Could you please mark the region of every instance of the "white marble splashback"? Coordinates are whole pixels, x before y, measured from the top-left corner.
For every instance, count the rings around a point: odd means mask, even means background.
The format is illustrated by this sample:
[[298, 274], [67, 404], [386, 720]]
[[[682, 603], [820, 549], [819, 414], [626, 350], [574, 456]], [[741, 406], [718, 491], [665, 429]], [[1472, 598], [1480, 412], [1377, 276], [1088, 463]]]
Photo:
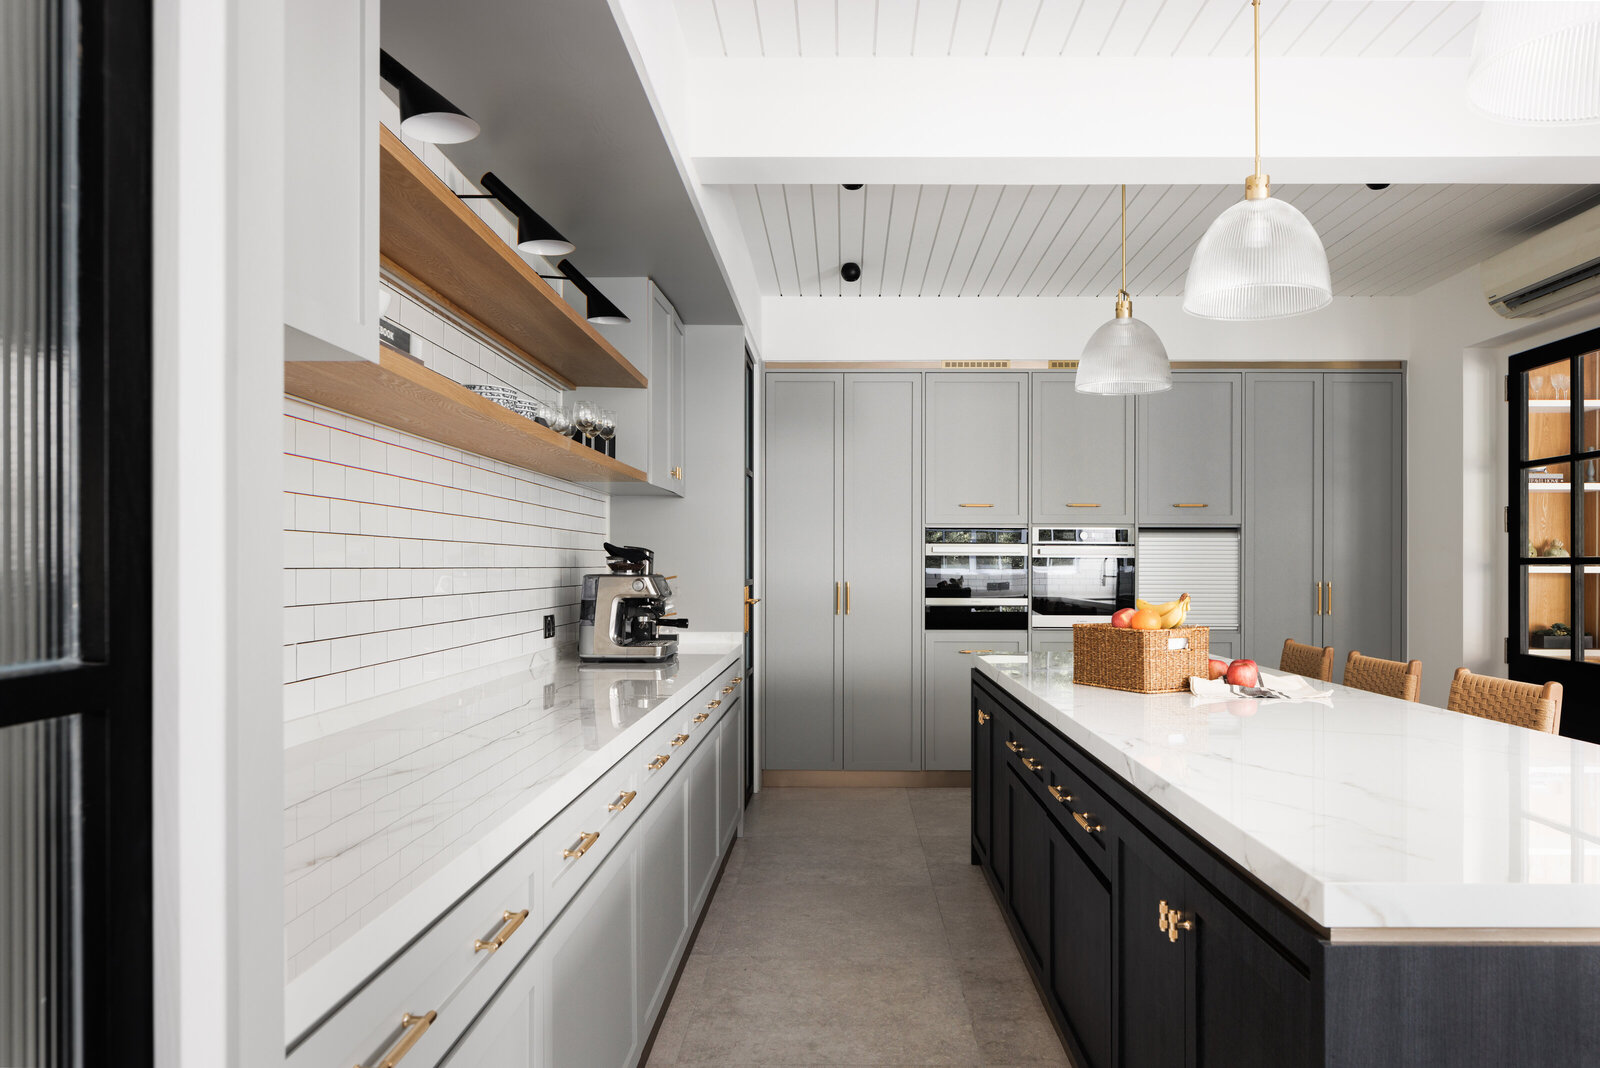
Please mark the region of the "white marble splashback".
[[978, 657], [979, 670], [1318, 924], [1330, 928], [1600, 928], [1600, 746], [1327, 684], [1334, 694], [1322, 702], [1262, 702], [1248, 699], [1199, 706], [1189, 694], [1144, 695], [1073, 684], [1070, 654]]

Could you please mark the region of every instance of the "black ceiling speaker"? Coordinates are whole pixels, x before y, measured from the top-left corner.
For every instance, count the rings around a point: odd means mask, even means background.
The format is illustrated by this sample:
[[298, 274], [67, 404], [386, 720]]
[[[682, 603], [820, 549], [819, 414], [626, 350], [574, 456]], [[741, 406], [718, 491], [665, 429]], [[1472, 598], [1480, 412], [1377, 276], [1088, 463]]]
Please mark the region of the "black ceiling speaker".
[[380, 51], [380, 78], [390, 83], [398, 93], [401, 116], [401, 132], [426, 142], [441, 144], [461, 143], [475, 138], [480, 131], [479, 125], [459, 108], [406, 68], [385, 51]]
[[863, 183], [845, 183], [841, 185], [845, 190], [856, 191], [863, 188]]
[[861, 269], [858, 263], [852, 262], [846, 262], [841, 266], [840, 271], [842, 279], [846, 282], [856, 282], [861, 277]]
[[1389, 188], [1390, 183], [1366, 183], [1369, 190], [1380, 191]]

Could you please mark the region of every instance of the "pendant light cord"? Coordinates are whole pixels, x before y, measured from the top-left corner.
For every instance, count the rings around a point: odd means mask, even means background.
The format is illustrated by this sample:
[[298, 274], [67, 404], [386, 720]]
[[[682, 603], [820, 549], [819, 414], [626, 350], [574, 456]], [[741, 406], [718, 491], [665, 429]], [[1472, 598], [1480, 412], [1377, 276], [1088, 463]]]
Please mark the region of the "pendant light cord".
[[1261, 127], [1260, 112], [1260, 0], [1252, 0], [1254, 24], [1254, 56], [1255, 158], [1254, 174], [1260, 175], [1261, 171], [1260, 132]]
[[1122, 253], [1121, 286], [1120, 292], [1123, 297], [1127, 297], [1126, 282], [1126, 187], [1124, 183], [1121, 187], [1121, 239]]

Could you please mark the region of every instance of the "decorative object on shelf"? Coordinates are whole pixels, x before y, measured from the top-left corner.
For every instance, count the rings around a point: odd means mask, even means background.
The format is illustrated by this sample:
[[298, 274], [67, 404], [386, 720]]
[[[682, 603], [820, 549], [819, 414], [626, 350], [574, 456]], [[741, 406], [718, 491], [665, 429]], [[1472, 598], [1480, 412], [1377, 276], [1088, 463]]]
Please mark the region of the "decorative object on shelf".
[[621, 325], [630, 322], [629, 317], [609, 299], [568, 260], [562, 259], [557, 265], [563, 276], [572, 282], [585, 296], [587, 321], [596, 325]]
[[599, 409], [591, 400], [579, 400], [574, 409], [574, 423], [576, 430], [580, 433], [582, 442], [592, 449], [599, 423]]
[[616, 411], [612, 409], [601, 409], [598, 427], [598, 433], [601, 440], [601, 448], [605, 455], [615, 458]]
[[456, 194], [462, 199], [495, 199], [516, 216], [518, 224], [517, 247], [521, 251], [546, 258], [570, 254], [577, 247], [568, 240], [550, 223], [535, 211], [492, 172], [485, 172], [479, 184], [489, 192], [482, 194]]
[[1319, 310], [1333, 302], [1327, 253], [1314, 227], [1298, 209], [1271, 196], [1270, 177], [1262, 172], [1260, 146], [1260, 0], [1252, 0], [1254, 23], [1255, 116], [1255, 170], [1246, 180], [1246, 199], [1227, 208], [1210, 226], [1195, 248], [1185, 284], [1184, 310], [1196, 316], [1222, 320], [1243, 321], [1282, 318]]
[[1126, 286], [1126, 184], [1121, 191], [1122, 263], [1121, 286], [1117, 292], [1114, 318], [1097, 329], [1087, 342], [1074, 379], [1075, 391], [1096, 394], [1133, 394], [1159, 392], [1172, 389], [1170, 361], [1163, 344], [1152, 328], [1132, 316], [1132, 302]]
[[402, 134], [426, 142], [440, 144], [462, 143], [474, 139], [481, 131], [478, 123], [396, 60], [387, 51], [380, 51], [380, 78], [390, 83], [398, 92]]
[[463, 384], [465, 388], [506, 408], [516, 411], [518, 402], [522, 400], [522, 395], [512, 387], [498, 384]]
[[1467, 83], [1469, 103], [1492, 118], [1523, 124], [1579, 124], [1600, 122], [1600, 2], [1507, 3], [1484, 3], [1478, 16]]

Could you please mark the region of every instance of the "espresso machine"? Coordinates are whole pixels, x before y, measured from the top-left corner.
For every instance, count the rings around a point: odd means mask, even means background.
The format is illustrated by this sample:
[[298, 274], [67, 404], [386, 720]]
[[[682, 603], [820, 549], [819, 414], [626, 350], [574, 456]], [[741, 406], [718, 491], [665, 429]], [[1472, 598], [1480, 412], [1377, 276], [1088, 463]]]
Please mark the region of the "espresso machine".
[[606, 544], [608, 573], [587, 574], [583, 578], [578, 654], [584, 661], [665, 661], [677, 654], [678, 638], [658, 636], [659, 629], [688, 627], [688, 620], [672, 618], [671, 590], [667, 577], [653, 573], [653, 552], [647, 548]]

